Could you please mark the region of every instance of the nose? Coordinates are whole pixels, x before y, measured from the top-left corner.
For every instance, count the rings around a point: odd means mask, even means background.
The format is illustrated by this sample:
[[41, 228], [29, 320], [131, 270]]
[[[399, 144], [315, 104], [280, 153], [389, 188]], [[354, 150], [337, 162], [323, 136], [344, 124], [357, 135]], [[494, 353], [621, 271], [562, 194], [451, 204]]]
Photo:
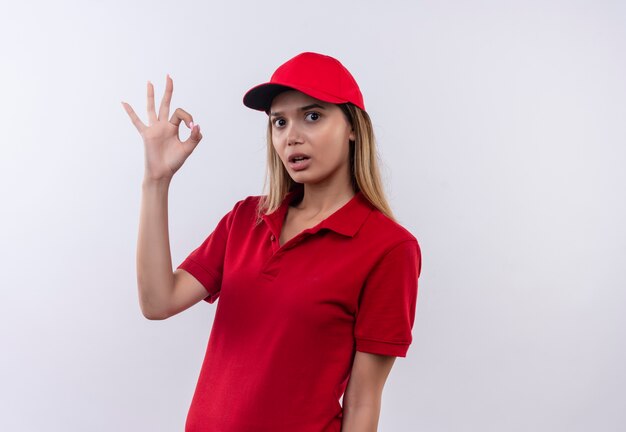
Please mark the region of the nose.
[[289, 123], [287, 133], [287, 145], [289, 146], [302, 143], [302, 138], [299, 129], [295, 126], [293, 121]]

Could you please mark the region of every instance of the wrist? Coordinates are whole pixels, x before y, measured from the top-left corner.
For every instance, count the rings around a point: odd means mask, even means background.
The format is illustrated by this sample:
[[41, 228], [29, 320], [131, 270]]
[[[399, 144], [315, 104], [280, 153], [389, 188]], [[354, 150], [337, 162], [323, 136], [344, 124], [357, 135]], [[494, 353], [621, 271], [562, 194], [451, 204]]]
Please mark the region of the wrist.
[[164, 188], [168, 188], [172, 178], [170, 177], [165, 177], [155, 178], [145, 175], [142, 181], [142, 188], [146, 189], [147, 188], [158, 188], [156, 189]]

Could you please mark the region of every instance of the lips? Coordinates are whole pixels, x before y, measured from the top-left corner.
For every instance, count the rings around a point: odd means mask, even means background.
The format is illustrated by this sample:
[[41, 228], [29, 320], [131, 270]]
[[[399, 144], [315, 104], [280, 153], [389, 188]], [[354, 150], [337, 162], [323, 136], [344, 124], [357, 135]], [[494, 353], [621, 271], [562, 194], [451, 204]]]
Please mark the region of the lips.
[[300, 153], [295, 153], [291, 155], [290, 155], [288, 159], [288, 160], [290, 163], [297, 162], [304, 160], [310, 159], [311, 158], [307, 155]]
[[310, 165], [311, 161], [310, 157], [307, 155], [299, 153], [295, 153], [290, 155], [288, 159], [288, 165], [292, 170], [296, 171], [300, 171], [306, 169]]

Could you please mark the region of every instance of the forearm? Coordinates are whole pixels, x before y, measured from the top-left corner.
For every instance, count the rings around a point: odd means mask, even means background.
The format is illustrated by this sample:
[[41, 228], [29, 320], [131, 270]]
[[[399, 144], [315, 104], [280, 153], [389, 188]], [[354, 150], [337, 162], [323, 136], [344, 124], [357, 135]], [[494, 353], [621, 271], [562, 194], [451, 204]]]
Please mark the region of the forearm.
[[172, 268], [168, 228], [168, 194], [170, 179], [150, 180], [144, 179], [142, 186], [142, 193], [137, 250], [137, 281], [140, 305], [144, 316], [150, 319], [162, 319], [167, 317], [166, 308], [174, 286], [174, 278]]
[[344, 407], [342, 426], [341, 432], [377, 432], [380, 410], [380, 403], [368, 405], [363, 405], [355, 407]]

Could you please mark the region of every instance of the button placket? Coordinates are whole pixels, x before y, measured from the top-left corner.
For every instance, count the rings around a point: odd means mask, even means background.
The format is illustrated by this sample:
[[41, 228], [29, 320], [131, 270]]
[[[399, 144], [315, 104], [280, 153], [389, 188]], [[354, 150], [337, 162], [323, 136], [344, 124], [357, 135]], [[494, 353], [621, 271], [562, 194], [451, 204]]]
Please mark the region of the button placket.
[[270, 234], [269, 238], [271, 245], [272, 255], [276, 254], [280, 247], [278, 243], [277, 237], [273, 234]]
[[271, 279], [276, 277], [280, 270], [280, 264], [285, 254], [291, 249], [295, 247], [312, 235], [310, 232], [302, 232], [281, 246], [278, 243], [276, 236], [273, 234], [270, 235], [270, 239], [272, 243], [272, 247], [273, 253], [263, 268], [262, 272], [265, 277]]

